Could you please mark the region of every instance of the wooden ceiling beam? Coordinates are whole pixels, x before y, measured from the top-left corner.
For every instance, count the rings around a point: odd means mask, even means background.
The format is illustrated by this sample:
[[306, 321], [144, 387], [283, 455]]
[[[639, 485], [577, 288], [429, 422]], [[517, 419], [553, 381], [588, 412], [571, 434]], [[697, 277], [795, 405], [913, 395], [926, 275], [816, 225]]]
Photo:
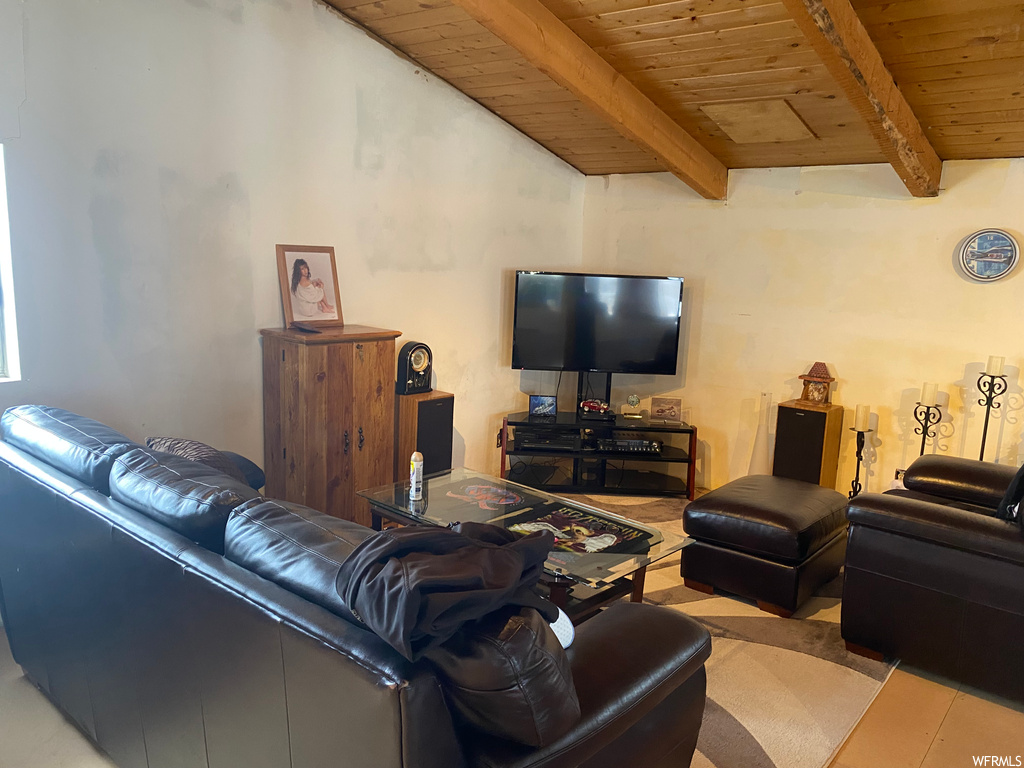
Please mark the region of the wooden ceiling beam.
[[653, 155], [673, 173], [706, 199], [726, 199], [728, 172], [723, 164], [537, 0], [452, 0], [485, 28], [521, 53], [525, 59], [582, 101], [625, 136]]
[[848, 0], [781, 0], [857, 111], [866, 122], [879, 147], [912, 194], [917, 197], [932, 197], [938, 194], [942, 162], [926, 136], [918, 120], [886, 67], [880, 54]]

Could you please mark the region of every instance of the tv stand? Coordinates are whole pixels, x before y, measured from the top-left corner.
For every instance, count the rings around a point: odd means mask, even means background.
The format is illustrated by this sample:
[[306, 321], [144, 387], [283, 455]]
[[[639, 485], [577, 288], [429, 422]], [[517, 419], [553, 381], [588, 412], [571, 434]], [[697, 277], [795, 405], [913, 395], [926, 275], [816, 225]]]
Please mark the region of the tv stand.
[[523, 412], [506, 415], [500, 437], [502, 477], [529, 486], [553, 492], [677, 496], [693, 499], [695, 483], [696, 428], [685, 423], [669, 424], [644, 420], [627, 419], [619, 415], [607, 421], [580, 418], [575, 412], [561, 412], [552, 417], [538, 417]]

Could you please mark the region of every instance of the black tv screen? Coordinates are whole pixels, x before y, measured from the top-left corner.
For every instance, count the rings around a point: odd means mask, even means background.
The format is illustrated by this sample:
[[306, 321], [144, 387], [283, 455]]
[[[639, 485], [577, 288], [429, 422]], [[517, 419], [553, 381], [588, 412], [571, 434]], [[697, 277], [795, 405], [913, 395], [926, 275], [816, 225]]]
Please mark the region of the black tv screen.
[[512, 367], [516, 369], [581, 371], [673, 375], [676, 370], [681, 320], [683, 279], [678, 277], [656, 277], [517, 271], [514, 313]]

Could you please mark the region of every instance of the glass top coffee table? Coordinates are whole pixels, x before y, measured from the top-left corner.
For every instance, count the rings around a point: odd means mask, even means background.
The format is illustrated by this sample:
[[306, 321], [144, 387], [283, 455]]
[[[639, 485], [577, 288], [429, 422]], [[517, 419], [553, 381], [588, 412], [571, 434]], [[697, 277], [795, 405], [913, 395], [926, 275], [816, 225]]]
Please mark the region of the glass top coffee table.
[[630, 592], [635, 603], [641, 601], [647, 565], [680, 550], [690, 540], [597, 508], [505, 480], [465, 469], [457, 469], [424, 477], [422, 501], [410, 501], [408, 481], [358, 491], [370, 503], [374, 528], [380, 530], [382, 518], [400, 523], [445, 526], [461, 522], [489, 523], [524, 534], [545, 529], [555, 534], [556, 544], [545, 564], [546, 576], [540, 581], [554, 603], [562, 607], [574, 622], [582, 621], [604, 605]]

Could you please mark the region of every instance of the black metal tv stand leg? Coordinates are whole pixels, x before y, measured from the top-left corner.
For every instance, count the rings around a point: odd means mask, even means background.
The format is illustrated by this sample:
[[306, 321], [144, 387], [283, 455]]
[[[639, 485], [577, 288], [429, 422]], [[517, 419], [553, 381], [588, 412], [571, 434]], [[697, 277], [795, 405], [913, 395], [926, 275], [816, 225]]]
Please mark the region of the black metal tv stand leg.
[[[580, 486], [591, 484], [603, 489], [606, 479], [606, 461], [602, 459], [596, 460], [577, 457], [573, 459], [573, 485]], [[599, 374], [603, 376], [603, 386], [595, 392], [591, 390], [589, 378], [592, 374], [588, 372], [578, 372], [578, 380], [576, 410], [578, 425], [582, 428], [585, 424], [581, 421], [586, 417], [579, 404], [589, 399], [598, 399], [610, 404], [611, 379], [612, 373]], [[589, 465], [588, 474], [592, 474], [593, 478], [589, 483], [584, 481], [584, 463]], [[593, 425], [597, 427], [601, 419], [594, 419]], [[610, 415], [604, 418], [608, 420], [613, 419]]]
[[[576, 408], [578, 412], [580, 404], [587, 399], [592, 399], [587, 395], [591, 389], [589, 386], [589, 378], [592, 374], [585, 372], [578, 372], [578, 378], [577, 397]], [[612, 373], [604, 373], [603, 391], [599, 390], [593, 395], [593, 399], [598, 399], [610, 404], [611, 379]]]

